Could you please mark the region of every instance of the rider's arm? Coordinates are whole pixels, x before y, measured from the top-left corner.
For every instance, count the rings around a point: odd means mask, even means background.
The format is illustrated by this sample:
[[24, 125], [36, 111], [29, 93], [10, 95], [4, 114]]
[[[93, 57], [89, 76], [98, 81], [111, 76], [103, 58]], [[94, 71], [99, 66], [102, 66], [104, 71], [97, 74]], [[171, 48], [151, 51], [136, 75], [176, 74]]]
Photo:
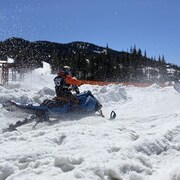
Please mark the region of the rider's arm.
[[80, 86], [82, 84], [80, 80], [76, 80], [78, 79], [72, 77], [71, 75], [67, 75], [65, 79], [65, 81], [67, 84]]

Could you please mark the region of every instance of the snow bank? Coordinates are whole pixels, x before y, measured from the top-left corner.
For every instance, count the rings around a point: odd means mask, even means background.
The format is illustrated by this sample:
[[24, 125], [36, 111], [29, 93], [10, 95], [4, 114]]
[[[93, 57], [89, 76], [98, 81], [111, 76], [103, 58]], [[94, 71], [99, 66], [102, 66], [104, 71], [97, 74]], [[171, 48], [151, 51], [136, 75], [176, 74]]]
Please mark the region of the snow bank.
[[97, 86], [84, 85], [80, 88], [84, 90], [84, 91], [89, 90], [91, 90], [93, 94], [99, 101], [105, 105], [109, 104], [110, 103], [120, 103], [124, 102], [128, 100], [127, 94], [125, 89], [126, 88], [120, 85], [115, 85], [101, 86], [95, 85]]

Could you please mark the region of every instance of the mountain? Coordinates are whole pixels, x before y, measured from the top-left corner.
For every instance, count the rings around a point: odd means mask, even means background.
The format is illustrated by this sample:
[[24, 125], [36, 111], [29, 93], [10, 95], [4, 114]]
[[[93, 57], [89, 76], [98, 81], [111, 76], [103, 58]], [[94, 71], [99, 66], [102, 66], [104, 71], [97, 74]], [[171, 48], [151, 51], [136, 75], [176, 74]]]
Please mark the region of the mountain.
[[[64, 65], [69, 65], [73, 67], [74, 72], [79, 78], [84, 79], [92, 80], [113, 81], [119, 81], [150, 82], [165, 81], [174, 79], [178, 79], [180, 75], [180, 69], [178, 66], [166, 63], [164, 57], [159, 57], [158, 60], [146, 57], [146, 53], [142, 56], [142, 52], [139, 48], [137, 51], [136, 47], [131, 48], [130, 52], [118, 51], [109, 48], [108, 46], [104, 47], [98, 46], [94, 44], [86, 42], [82, 42], [78, 41], [65, 44], [46, 41], [38, 41], [32, 42], [25, 40], [21, 38], [17, 38], [13, 37], [1, 42], [0, 43], [0, 59], [5, 61], [8, 57], [13, 58], [17, 69], [27, 68], [32, 69], [37, 68], [42, 66], [42, 61], [49, 63], [52, 67], [53, 72], [56, 72], [56, 70]], [[173, 72], [173, 75], [169, 75], [169, 72]], [[172, 69], [173, 67], [173, 71], [168, 71], [168, 69]]]

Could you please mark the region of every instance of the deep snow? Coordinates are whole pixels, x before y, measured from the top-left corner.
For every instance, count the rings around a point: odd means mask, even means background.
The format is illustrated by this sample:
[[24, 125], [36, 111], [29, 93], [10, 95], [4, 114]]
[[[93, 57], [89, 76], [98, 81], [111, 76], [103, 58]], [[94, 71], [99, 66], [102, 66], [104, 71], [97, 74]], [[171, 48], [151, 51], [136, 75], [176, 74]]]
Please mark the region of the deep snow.
[[[121, 85], [95, 86], [87, 85], [82, 85], [79, 91], [91, 90], [103, 105], [104, 118], [98, 116], [82, 118], [74, 121], [66, 119], [60, 123], [50, 126], [45, 123], [38, 124], [36, 130], [32, 130], [33, 123], [19, 127], [17, 131], [0, 134], [0, 180], [77, 180], [123, 180], [180, 180], [180, 94], [177, 93], [172, 86], [162, 88], [157, 85], [143, 88], [130, 86], [126, 87]], [[1, 130], [10, 124], [22, 119], [28, 115], [18, 113], [9, 112], [2, 108], [2, 102], [9, 99], [23, 103], [41, 103], [44, 99], [54, 97], [54, 89], [53, 78], [56, 76], [51, 74], [48, 66], [45, 62], [43, 69], [39, 69], [26, 76], [23, 82], [19, 83], [11, 83], [4, 87], [0, 86], [0, 120]], [[113, 109], [117, 114], [116, 120], [109, 120], [109, 114]]]

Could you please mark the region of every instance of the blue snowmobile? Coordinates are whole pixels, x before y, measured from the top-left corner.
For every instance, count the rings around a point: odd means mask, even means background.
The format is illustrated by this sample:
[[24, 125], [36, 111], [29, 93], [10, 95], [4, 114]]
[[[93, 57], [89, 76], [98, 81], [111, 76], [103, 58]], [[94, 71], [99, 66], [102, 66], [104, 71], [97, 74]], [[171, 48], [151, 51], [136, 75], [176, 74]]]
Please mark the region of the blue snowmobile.
[[[89, 91], [81, 93], [75, 95], [79, 99], [79, 103], [75, 108], [71, 102], [68, 102], [65, 104], [60, 101], [47, 99], [43, 101], [40, 105], [25, 104], [21, 104], [10, 101], [4, 103], [3, 106], [6, 109], [10, 111], [20, 111], [22, 112], [31, 114], [32, 115], [29, 120], [27, 118], [23, 121], [18, 121], [15, 125], [11, 124], [6, 130], [5, 128], [3, 132], [16, 130], [16, 128], [22, 125], [26, 124], [35, 120], [36, 124], [32, 127], [35, 127], [38, 123], [43, 122], [47, 122], [50, 124], [56, 121], [51, 121], [50, 118], [56, 118], [57, 120], [58, 121], [64, 119], [75, 117], [80, 118], [78, 117], [83, 117], [93, 115], [97, 112], [98, 112], [100, 116], [104, 117], [102, 110], [101, 111], [102, 106], [98, 100], [94, 97], [90, 91]], [[116, 115], [114, 111], [112, 111], [110, 117], [110, 119], [115, 119]]]

